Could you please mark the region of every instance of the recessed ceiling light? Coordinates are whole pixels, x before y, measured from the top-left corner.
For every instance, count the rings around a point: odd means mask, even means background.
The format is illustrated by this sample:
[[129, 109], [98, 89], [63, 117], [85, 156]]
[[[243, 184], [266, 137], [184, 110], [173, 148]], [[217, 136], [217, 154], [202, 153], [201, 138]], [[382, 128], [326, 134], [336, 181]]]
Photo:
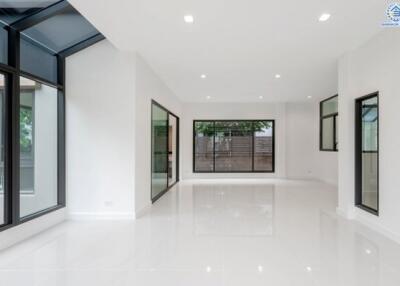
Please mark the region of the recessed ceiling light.
[[307, 272], [311, 272], [312, 270], [312, 268], [308, 266], [309, 267], [306, 267]]
[[263, 272], [263, 266], [259, 265], [258, 268], [258, 270], [260, 273]]
[[207, 76], [204, 74], [203, 73], [200, 77], [203, 79], [205, 79]]
[[281, 78], [281, 75], [280, 74], [276, 74], [275, 77], [277, 79]]
[[259, 96], [259, 99], [263, 99], [264, 97], [263, 96]]
[[192, 24], [194, 22], [194, 18], [193, 15], [187, 14], [189, 15], [185, 15], [184, 17], [184, 21], [187, 23]]
[[328, 20], [331, 16], [330, 14], [326, 13], [325, 13], [321, 15], [319, 19], [320, 22], [324, 22]]
[[208, 100], [211, 99], [211, 96], [206, 96], [207, 101]]
[[308, 99], [312, 99], [312, 96], [310, 95], [307, 96]]

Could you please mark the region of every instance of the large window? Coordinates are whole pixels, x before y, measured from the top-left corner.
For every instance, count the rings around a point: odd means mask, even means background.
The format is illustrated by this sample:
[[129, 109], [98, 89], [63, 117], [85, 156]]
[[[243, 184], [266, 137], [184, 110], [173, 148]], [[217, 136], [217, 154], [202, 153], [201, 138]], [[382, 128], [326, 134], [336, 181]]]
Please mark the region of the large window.
[[65, 75], [65, 58], [105, 38], [66, 1], [52, 0], [18, 1], [5, 0], [0, 5], [0, 230], [15, 226], [65, 206]]
[[58, 204], [57, 179], [58, 162], [57, 155], [58, 149], [57, 140], [58, 128], [57, 124], [58, 120], [57, 102], [58, 98], [58, 92], [56, 88], [34, 81], [21, 77], [20, 80], [20, 216], [24, 217], [55, 206]]
[[218, 173], [241, 172], [274, 172], [274, 120], [195, 120], [193, 123], [194, 146], [193, 155], [193, 172]]
[[320, 151], [338, 151], [338, 96], [336, 95], [321, 102], [320, 105]]
[[374, 214], [378, 215], [379, 209], [379, 119], [378, 92], [358, 99], [356, 101], [355, 142], [355, 149], [356, 159], [355, 163], [356, 171], [356, 204], [357, 206]]

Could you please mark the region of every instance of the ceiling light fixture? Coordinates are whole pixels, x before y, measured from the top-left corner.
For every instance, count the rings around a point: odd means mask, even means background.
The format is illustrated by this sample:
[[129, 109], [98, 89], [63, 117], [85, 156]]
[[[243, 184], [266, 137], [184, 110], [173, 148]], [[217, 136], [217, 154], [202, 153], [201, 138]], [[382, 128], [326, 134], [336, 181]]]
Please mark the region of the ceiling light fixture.
[[312, 96], [310, 95], [307, 96], [308, 99], [312, 99]]
[[209, 100], [211, 99], [211, 96], [207, 96], [206, 99]]
[[205, 79], [207, 76], [204, 74], [203, 73], [200, 77], [203, 79]]
[[187, 14], [189, 15], [185, 15], [184, 17], [184, 21], [189, 24], [190, 24], [194, 23], [194, 19], [193, 15]]
[[328, 20], [331, 16], [330, 14], [326, 13], [322, 14], [319, 18], [320, 23], [321, 22], [324, 22]]
[[280, 74], [276, 74], [275, 77], [277, 79], [281, 78], [281, 75]]
[[264, 97], [263, 96], [259, 96], [259, 99], [263, 99]]

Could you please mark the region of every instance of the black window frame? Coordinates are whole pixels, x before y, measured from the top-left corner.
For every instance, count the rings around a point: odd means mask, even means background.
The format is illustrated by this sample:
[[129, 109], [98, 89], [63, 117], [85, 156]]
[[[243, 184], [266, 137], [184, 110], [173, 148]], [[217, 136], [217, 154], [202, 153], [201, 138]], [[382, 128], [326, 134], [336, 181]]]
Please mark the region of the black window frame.
[[[66, 92], [65, 83], [65, 63], [67, 57], [84, 49], [106, 38], [100, 33], [94, 37], [86, 39], [77, 44], [67, 48], [54, 55], [45, 47], [38, 43], [37, 47], [57, 58], [57, 74], [55, 83], [39, 76], [22, 71], [20, 64], [20, 40], [23, 36], [22, 31], [62, 12], [68, 7], [71, 6], [68, 1], [62, 0], [42, 9], [36, 11], [30, 15], [24, 17], [13, 23], [4, 25], [4, 29], [7, 30], [8, 35], [7, 56], [7, 63], [0, 63], [0, 71], [5, 77], [4, 116], [5, 120], [4, 153], [4, 223], [0, 225], [0, 232], [14, 227], [60, 209], [65, 208], [66, 204], [65, 143], [65, 96]], [[20, 106], [20, 76], [57, 89], [57, 197], [57, 205], [51, 207], [37, 212], [24, 217], [20, 217], [20, 130], [19, 126]]]
[[[355, 206], [367, 212], [376, 216], [379, 216], [380, 208], [380, 199], [379, 201], [380, 196], [379, 187], [380, 183], [379, 168], [379, 91], [372, 93], [355, 99], [355, 160]], [[369, 99], [376, 97], [377, 99], [377, 160], [377, 210], [363, 204], [362, 201], [362, 156], [363, 152], [362, 147], [362, 102]], [[371, 150], [366, 152], [372, 152]]]
[[[339, 112], [336, 112], [325, 115], [323, 115], [323, 104], [328, 101], [332, 100], [333, 98], [338, 97], [338, 94], [335, 95], [321, 101], [319, 106], [320, 110], [320, 120], [319, 137], [319, 141], [320, 151], [333, 152], [338, 152], [338, 148], [337, 133], [337, 125], [336, 123], [338, 118]], [[327, 148], [324, 148], [323, 143], [323, 135], [324, 131], [323, 126], [323, 121], [326, 119], [332, 119], [333, 121], [333, 134], [332, 139], [333, 137], [333, 146], [335, 146], [331, 149]]]
[[[197, 119], [193, 120], [192, 133], [192, 173], [219, 173], [223, 174], [234, 173], [275, 173], [276, 154], [275, 144], [276, 146], [275, 137], [276, 121], [273, 119], [248, 119], [250, 120], [242, 119]], [[252, 171], [216, 171], [215, 168], [216, 153], [215, 150], [215, 133], [213, 139], [214, 143], [213, 144], [213, 164], [214, 166], [212, 171], [208, 170], [206, 171], [202, 171], [196, 170], [196, 152], [195, 154], [196, 146], [196, 134], [195, 127], [197, 122], [212, 122], [214, 125], [214, 131], [215, 129], [215, 123], [218, 122], [261, 122], [271, 122], [272, 124], [272, 170], [255, 170], [254, 158], [255, 150], [254, 146], [255, 142], [255, 133], [253, 128], [252, 134], [253, 132], [252, 138], [253, 136], [252, 143]]]

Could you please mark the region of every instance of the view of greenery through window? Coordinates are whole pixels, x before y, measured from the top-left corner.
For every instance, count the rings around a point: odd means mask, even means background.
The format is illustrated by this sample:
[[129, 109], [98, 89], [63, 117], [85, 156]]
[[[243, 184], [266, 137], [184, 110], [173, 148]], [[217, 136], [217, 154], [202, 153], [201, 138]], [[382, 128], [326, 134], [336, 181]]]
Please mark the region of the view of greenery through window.
[[274, 172], [274, 141], [273, 134], [274, 122], [271, 120], [222, 120], [218, 121], [195, 121], [194, 124], [194, 172]]
[[32, 151], [33, 131], [33, 123], [32, 112], [32, 108], [21, 106], [20, 111], [20, 151], [23, 153], [29, 153]]

